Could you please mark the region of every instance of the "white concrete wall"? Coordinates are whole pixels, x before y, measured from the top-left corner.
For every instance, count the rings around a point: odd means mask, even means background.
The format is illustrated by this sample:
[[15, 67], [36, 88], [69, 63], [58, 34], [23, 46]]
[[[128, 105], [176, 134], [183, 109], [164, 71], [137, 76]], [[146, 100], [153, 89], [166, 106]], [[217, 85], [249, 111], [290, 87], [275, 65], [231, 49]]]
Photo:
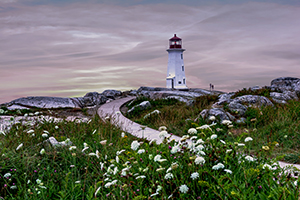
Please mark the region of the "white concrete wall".
[[[174, 88], [187, 88], [186, 85], [185, 68], [183, 58], [181, 55], [183, 54], [184, 49], [168, 49], [169, 56], [168, 57], [168, 64], [167, 77], [170, 76], [175, 76], [174, 79]], [[167, 87], [170, 88], [170, 84], [167, 83]], [[184, 66], [184, 71], [182, 71], [182, 66]], [[180, 84], [179, 85], [179, 80], [182, 83]], [[183, 79], [185, 79], [185, 84], [183, 80]]]

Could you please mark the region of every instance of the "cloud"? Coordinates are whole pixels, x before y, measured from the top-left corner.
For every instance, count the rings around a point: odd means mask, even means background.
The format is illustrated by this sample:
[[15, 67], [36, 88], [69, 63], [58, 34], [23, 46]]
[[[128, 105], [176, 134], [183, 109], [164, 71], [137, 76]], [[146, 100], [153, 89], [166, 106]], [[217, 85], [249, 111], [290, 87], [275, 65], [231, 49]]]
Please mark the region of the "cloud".
[[235, 4], [214, 3], [197, 6], [180, 2], [176, 4], [149, 3], [145, 1], [124, 5], [115, 3], [110, 4], [93, 1], [86, 3], [79, 2], [75, 3], [70, 2], [46, 4], [37, 4], [33, 1], [29, 4], [14, 3], [2, 5], [0, 15], [1, 28], [0, 33], [1, 42], [0, 51], [0, 89], [1, 95], [0, 102], [8, 101], [16, 97], [34, 95], [73, 96], [79, 96], [91, 91], [101, 92], [105, 89], [117, 89], [124, 90], [141, 86], [154, 86], [165, 87], [168, 53], [164, 50], [168, 49], [168, 40], [175, 33], [183, 39], [183, 46], [186, 50], [184, 55], [187, 83], [189, 87], [208, 88], [210, 82], [218, 89], [225, 91], [231, 91], [255, 85], [268, 85], [272, 79], [282, 76], [293, 76], [300, 77], [299, 64], [299, 56], [300, 30], [299, 26], [300, 6], [272, 3], [246, 2]]

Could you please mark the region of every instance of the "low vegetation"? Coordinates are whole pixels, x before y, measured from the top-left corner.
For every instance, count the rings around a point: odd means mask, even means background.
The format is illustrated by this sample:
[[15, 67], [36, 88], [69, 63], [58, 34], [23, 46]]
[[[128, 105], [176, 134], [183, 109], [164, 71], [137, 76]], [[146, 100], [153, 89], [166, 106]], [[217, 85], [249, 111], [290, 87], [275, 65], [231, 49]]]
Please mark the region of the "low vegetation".
[[[199, 112], [217, 100], [216, 96], [205, 96], [196, 100], [193, 106], [188, 106], [176, 100], [151, 100], [152, 107], [145, 111], [140, 111], [132, 116], [136, 121], [161, 130], [160, 137], [164, 139], [163, 144], [157, 144], [153, 141], [146, 141], [122, 132], [119, 128], [111, 125], [108, 117], [106, 122], [101, 121], [97, 116], [89, 121], [80, 123], [61, 121], [42, 121], [36, 124], [28, 122], [23, 124], [17, 123], [8, 131], [0, 131], [0, 199], [136, 199], [284, 199], [299, 199], [299, 184], [297, 179], [293, 177], [294, 173], [284, 171], [277, 164], [277, 160], [282, 160], [285, 154], [291, 160], [298, 161], [294, 152], [298, 151], [299, 137], [297, 133], [299, 129], [300, 102], [294, 101], [285, 106], [279, 105], [274, 108], [269, 107], [249, 109], [246, 114], [250, 122], [243, 126], [235, 124], [227, 120], [219, 122], [214, 117], [204, 120], [198, 116]], [[52, 147], [47, 140], [50, 136], [64, 142], [68, 145]], [[173, 141], [171, 133], [181, 135], [183, 139], [179, 142]], [[155, 109], [161, 111], [144, 119], [144, 116]], [[146, 99], [139, 99], [128, 106], [133, 106]]]

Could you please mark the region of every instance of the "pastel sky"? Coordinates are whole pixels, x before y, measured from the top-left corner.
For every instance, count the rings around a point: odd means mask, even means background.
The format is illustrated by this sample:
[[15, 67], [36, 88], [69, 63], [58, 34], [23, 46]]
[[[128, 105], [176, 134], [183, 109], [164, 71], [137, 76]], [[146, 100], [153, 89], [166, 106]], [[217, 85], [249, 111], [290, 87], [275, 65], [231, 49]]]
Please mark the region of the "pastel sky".
[[183, 40], [184, 54], [184, 60], [188, 87], [208, 89], [210, 83], [215, 84], [215, 89], [227, 92], [257, 85], [270, 85], [270, 80], [283, 76], [300, 77], [300, 0], [159, 0], [7, 0], [0, 0], [0, 103], [7, 102], [16, 98], [28, 96], [58, 96], [63, 97], [82, 96], [86, 93], [95, 91], [100, 92], [106, 89], [128, 90], [146, 86], [165, 87], [168, 55], [167, 51], [169, 38], [175, 33]]

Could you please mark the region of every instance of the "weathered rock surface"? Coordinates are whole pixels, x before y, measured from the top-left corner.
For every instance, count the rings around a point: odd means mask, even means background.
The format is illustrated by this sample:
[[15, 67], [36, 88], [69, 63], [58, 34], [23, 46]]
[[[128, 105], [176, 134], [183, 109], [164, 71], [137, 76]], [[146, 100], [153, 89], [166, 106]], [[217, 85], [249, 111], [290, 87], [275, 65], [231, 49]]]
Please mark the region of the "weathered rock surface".
[[196, 122], [198, 120], [200, 116], [204, 119], [211, 117], [209, 116], [214, 116], [218, 119], [220, 119], [220, 121], [225, 120], [234, 120], [235, 118], [235, 117], [231, 115], [231, 114], [227, 112], [222, 108], [214, 108], [210, 109], [206, 109], [202, 110], [198, 117], [198, 118], [195, 119]]
[[216, 91], [212, 91], [201, 89], [186, 89], [178, 90], [169, 88], [165, 88], [145, 87], [140, 87], [136, 92], [137, 96], [144, 96], [152, 99], [171, 98], [175, 98], [179, 100], [188, 104], [192, 104], [191, 100], [204, 95], [215, 94], [220, 94], [224, 92]]
[[89, 92], [83, 97], [78, 97], [72, 98], [72, 99], [77, 106], [81, 108], [87, 107], [91, 107], [96, 105], [97, 106], [106, 103], [106, 102], [108, 99], [107, 97], [103, 95], [98, 93], [99, 92]]
[[144, 110], [150, 107], [151, 107], [151, 105], [149, 101], [144, 101], [139, 104], [135, 106], [130, 109], [129, 109], [127, 113], [129, 114], [133, 112], [133, 111], [137, 109]]
[[35, 107], [40, 108], [75, 108], [77, 107], [74, 103], [70, 98], [52, 97], [23, 97], [25, 98], [20, 98], [12, 101], [9, 103], [8, 103], [7, 107], [10, 107], [14, 105], [16, 106], [16, 105], [29, 108]]
[[259, 106], [257, 107], [264, 106], [274, 106], [272, 102], [266, 97], [257, 95], [242, 95], [244, 96], [240, 96], [233, 99], [232, 103], [234, 104], [238, 103], [241, 104], [245, 104], [251, 107], [252, 106]]
[[117, 90], [105, 90], [105, 91], [101, 93], [103, 95], [108, 98], [115, 99], [118, 97], [120, 97], [122, 94], [122, 92]]
[[270, 93], [270, 97], [276, 102], [281, 103], [287, 103], [287, 101], [292, 100], [298, 100], [298, 99], [297, 95], [295, 91], [291, 92], [293, 91], [284, 91], [283, 93], [273, 92]]

